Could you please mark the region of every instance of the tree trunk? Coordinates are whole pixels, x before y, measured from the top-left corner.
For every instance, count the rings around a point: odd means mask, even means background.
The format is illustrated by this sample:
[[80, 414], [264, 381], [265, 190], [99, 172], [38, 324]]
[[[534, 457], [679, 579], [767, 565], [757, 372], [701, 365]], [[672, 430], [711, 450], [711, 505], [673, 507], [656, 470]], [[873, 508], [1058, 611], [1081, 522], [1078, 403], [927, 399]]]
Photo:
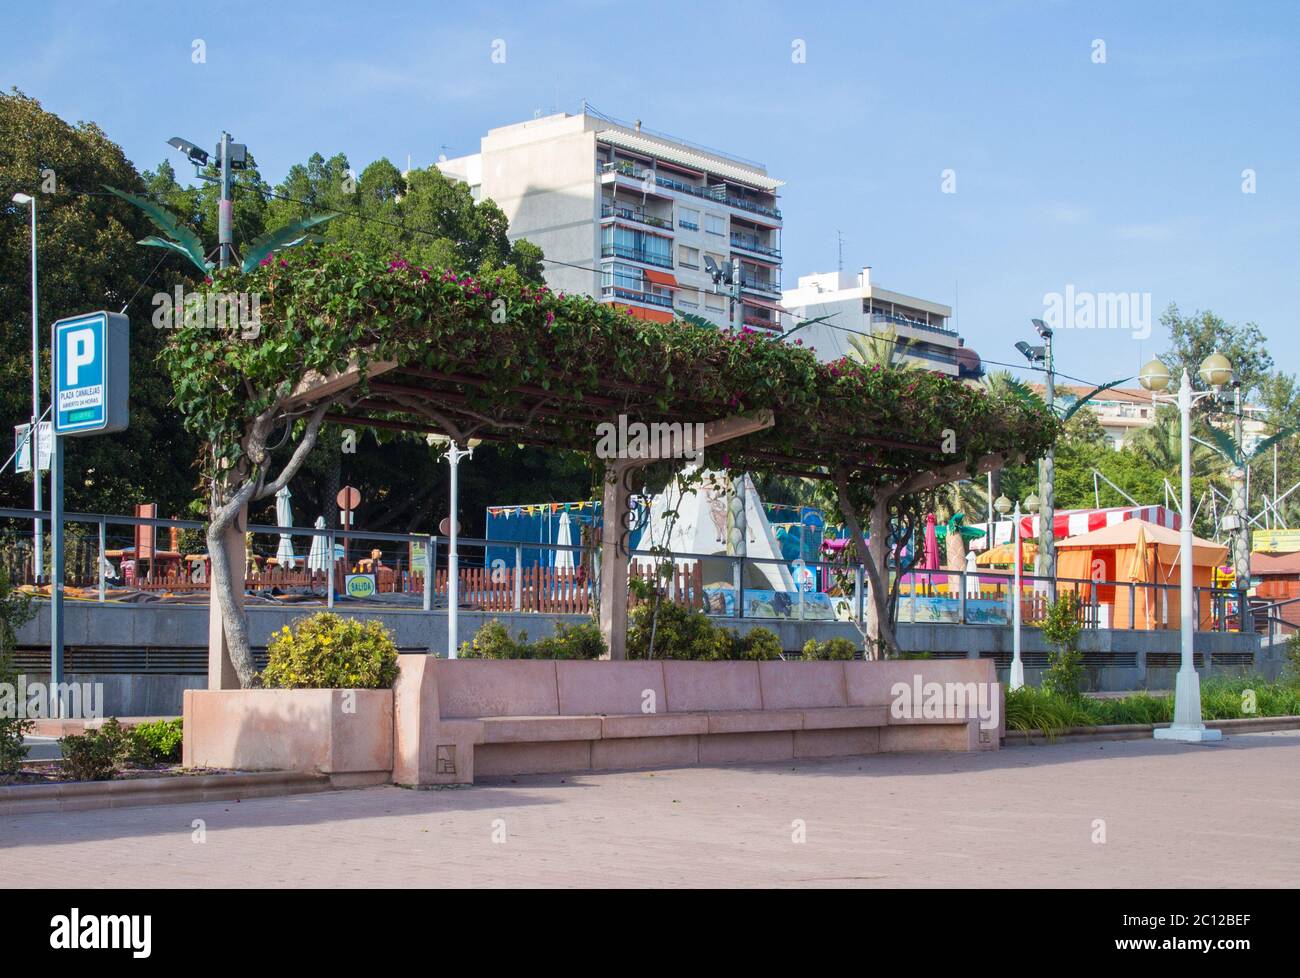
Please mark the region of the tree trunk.
[[230, 659], [242, 688], [251, 688], [255, 683], [256, 669], [252, 658], [244, 612], [235, 588], [244, 589], [244, 566], [242, 560], [237, 568], [232, 565], [231, 551], [244, 552], [244, 536], [238, 520], [240, 507], [229, 504], [215, 511], [207, 532], [207, 546], [212, 568], [210, 587], [215, 595], [222, 622], [224, 637]]
[[836, 478], [839, 504], [856, 551], [863, 561], [868, 580], [868, 591], [871, 599], [866, 608], [867, 617], [866, 628], [867, 647], [865, 651], [870, 659], [881, 658], [882, 644], [894, 657], [901, 654], [888, 616], [884, 599], [885, 592], [880, 568], [887, 574], [886, 553], [888, 529], [888, 497], [881, 495], [877, 496], [870, 514], [870, 543], [864, 538], [858, 514], [849, 497], [847, 479], [842, 473]]

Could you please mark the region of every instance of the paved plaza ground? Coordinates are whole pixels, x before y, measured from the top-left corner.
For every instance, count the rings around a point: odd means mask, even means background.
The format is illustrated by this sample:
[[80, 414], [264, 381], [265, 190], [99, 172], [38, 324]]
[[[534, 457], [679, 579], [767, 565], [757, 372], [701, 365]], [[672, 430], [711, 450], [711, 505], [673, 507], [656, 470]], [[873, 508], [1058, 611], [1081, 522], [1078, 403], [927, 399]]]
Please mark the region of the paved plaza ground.
[[[418, 791], [387, 787], [275, 798], [73, 813], [0, 817], [0, 886], [110, 887], [457, 886], [1191, 886], [1295, 886], [1300, 879], [1300, 731], [1234, 736], [1212, 747], [1138, 741], [1005, 748], [997, 753], [881, 755], [859, 758], [659, 771], [522, 777], [468, 788]], [[195, 819], [203, 820], [207, 841], [195, 842]]]

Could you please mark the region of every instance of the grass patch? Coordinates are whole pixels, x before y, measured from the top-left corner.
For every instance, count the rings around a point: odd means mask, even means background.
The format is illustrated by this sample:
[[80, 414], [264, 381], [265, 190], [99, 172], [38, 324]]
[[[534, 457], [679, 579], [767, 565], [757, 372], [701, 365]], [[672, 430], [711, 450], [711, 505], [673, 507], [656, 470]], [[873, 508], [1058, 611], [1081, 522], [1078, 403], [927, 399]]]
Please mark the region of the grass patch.
[[[1029, 732], [1040, 731], [1051, 741], [1067, 728], [1111, 725], [1168, 723], [1173, 720], [1174, 698], [1172, 694], [1161, 696], [1142, 693], [1118, 699], [1070, 698], [1026, 686], [1006, 694], [1006, 724], [1008, 729]], [[1300, 678], [1289, 676], [1278, 680], [1267, 680], [1259, 677], [1211, 678], [1201, 683], [1202, 715], [1205, 720], [1219, 720], [1279, 716], [1300, 716]]]

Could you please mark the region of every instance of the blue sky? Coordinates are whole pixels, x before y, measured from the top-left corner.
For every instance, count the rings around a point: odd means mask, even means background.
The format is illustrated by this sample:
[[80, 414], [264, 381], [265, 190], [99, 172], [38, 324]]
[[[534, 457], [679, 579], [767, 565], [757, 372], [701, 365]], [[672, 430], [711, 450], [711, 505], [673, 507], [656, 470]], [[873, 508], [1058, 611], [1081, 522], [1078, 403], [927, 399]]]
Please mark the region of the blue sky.
[[[345, 151], [357, 169], [380, 156], [425, 166], [438, 155], [474, 152], [485, 129], [589, 101], [607, 113], [762, 162], [788, 184], [782, 197], [786, 285], [802, 273], [836, 268], [837, 232], [843, 232], [845, 269], [871, 264], [877, 284], [956, 305], [958, 329], [986, 360], [1011, 360], [1051, 291], [1150, 292], [1154, 317], [1172, 300], [1186, 311], [1209, 307], [1230, 320], [1259, 322], [1285, 370], [1300, 367], [1294, 297], [1300, 236], [1300, 2], [1061, 2], [1018, 0], [960, 3], [635, 3], [631, 2], [342, 4], [322, 0], [312, 4], [43, 3], [9, 19], [0, 60], [0, 84], [16, 86], [68, 120], [94, 120], [144, 169], [167, 157], [186, 172], [163, 141], [178, 134], [208, 146], [223, 126], [248, 145], [272, 182], [311, 153]], [[1165, 344], [1159, 328], [1144, 342], [1125, 330], [1058, 330], [1058, 363], [1065, 372], [1098, 382], [1129, 374]], [[191, 63], [194, 40], [206, 44], [206, 64]], [[955, 171], [956, 193], [941, 192], [944, 170]], [[1245, 169], [1255, 171], [1256, 193], [1241, 192]], [[505, 41], [505, 64], [490, 57], [496, 39]], [[806, 43], [806, 62], [791, 59], [795, 40]], [[1097, 40], [1105, 43], [1105, 64], [1093, 61]]]

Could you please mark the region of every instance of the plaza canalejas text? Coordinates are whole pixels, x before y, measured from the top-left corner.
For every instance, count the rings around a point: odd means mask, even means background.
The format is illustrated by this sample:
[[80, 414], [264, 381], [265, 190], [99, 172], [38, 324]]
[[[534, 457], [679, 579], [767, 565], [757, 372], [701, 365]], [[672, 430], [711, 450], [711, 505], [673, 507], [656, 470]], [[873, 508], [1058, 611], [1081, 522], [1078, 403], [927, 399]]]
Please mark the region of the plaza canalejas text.
[[[271, 497], [298, 471], [326, 421], [413, 432], [594, 453], [598, 426], [625, 416], [629, 421], [705, 424], [705, 464], [831, 480], [870, 580], [869, 631], [893, 645], [884, 616], [881, 584], [889, 503], [893, 498], [1041, 454], [1057, 434], [1058, 422], [1032, 404], [926, 371], [870, 367], [848, 360], [823, 365], [811, 351], [766, 335], [639, 320], [584, 296], [563, 296], [504, 272], [477, 278], [331, 248], [274, 255], [249, 273], [217, 272], [208, 288], [261, 294], [259, 336], [184, 327], [174, 332], [164, 357], [186, 427], [206, 441], [202, 467], [211, 502], [208, 544], [213, 566], [212, 685], [252, 685], [254, 673], [242, 608], [232, 572], [243, 561], [243, 531], [248, 504]], [[621, 658], [627, 598], [617, 576], [602, 588], [602, 624], [614, 658]], [[618, 464], [609, 465], [603, 547], [617, 547], [616, 519], [625, 493]]]

